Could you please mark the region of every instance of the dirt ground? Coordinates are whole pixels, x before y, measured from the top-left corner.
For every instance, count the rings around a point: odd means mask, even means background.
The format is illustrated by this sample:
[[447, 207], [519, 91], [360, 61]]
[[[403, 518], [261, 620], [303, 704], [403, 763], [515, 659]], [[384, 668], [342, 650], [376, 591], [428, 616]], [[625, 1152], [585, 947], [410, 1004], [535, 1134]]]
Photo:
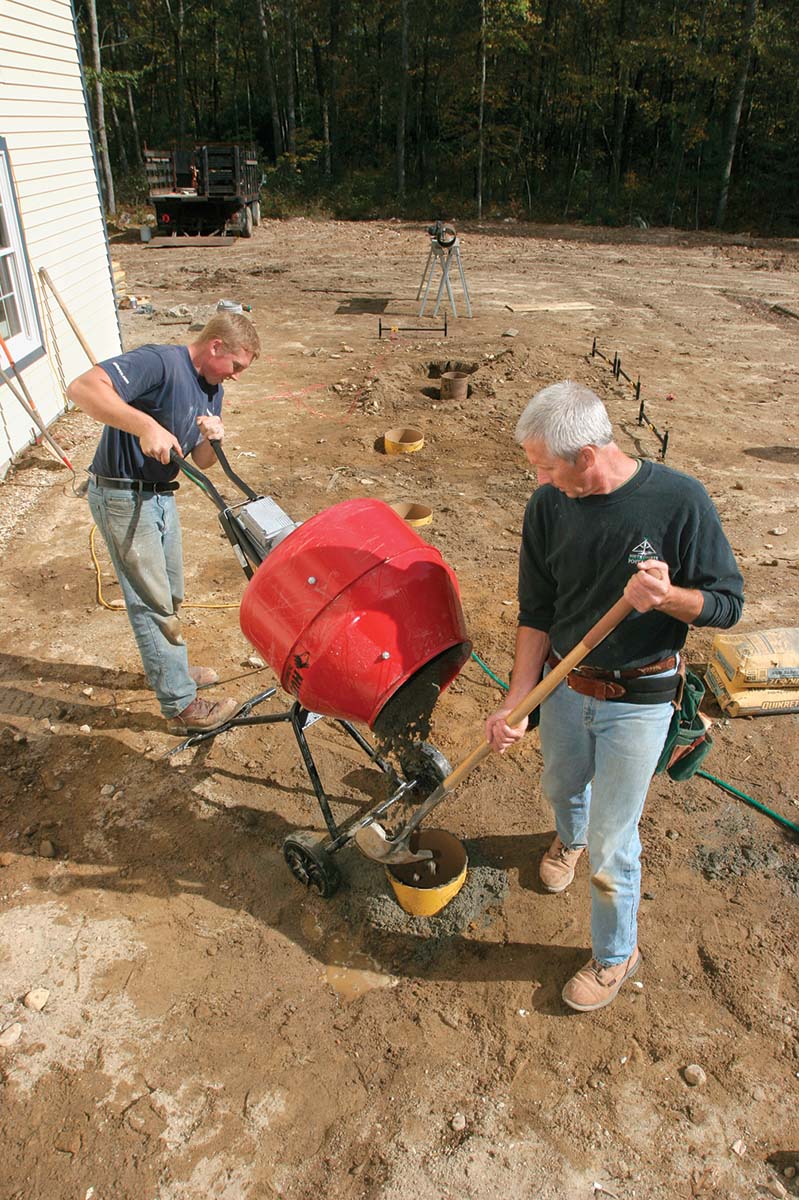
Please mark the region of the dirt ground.
[[[535, 866], [553, 831], [541, 791], [537, 733], [507, 757], [484, 762], [438, 812], [436, 821], [467, 841], [475, 880], [451, 918], [406, 918], [390, 897], [383, 872], [348, 845], [336, 856], [344, 885], [329, 901], [303, 890], [282, 861], [282, 839], [295, 829], [323, 830], [320, 812], [287, 726], [240, 729], [179, 757], [144, 680], [124, 614], [97, 603], [87, 507], [41, 448], [25, 454], [0, 487], [2, 653], [0, 657], [0, 966], [1, 1200], [306, 1200], [312, 1197], [451, 1200], [731, 1198], [799, 1193], [799, 998], [796, 951], [799, 844], [777, 823], [704, 780], [654, 781], [643, 820], [642, 972], [610, 1008], [589, 1016], [566, 1011], [559, 990], [589, 949], [587, 866], [562, 896], [542, 893]], [[133, 292], [157, 310], [120, 313], [126, 347], [192, 336], [167, 310], [184, 304], [200, 320], [224, 297], [250, 304], [265, 353], [228, 393], [226, 446], [235, 469], [298, 520], [357, 495], [421, 502], [433, 508], [433, 523], [420, 531], [456, 569], [473, 648], [500, 678], [507, 678], [514, 640], [517, 533], [532, 481], [512, 433], [520, 409], [538, 387], [568, 376], [591, 385], [605, 398], [623, 449], [653, 459], [660, 449], [628, 386], [591, 346], [641, 380], [648, 418], [670, 434], [667, 463], [699, 476], [716, 502], [746, 577], [745, 629], [799, 624], [799, 444], [796, 436], [799, 324], [799, 243], [491, 223], [462, 231], [462, 253], [475, 316], [451, 320], [419, 319], [415, 296], [428, 248], [423, 228], [397, 222], [353, 224], [299, 220], [263, 224], [233, 248], [156, 250], [122, 238], [111, 245]], [[240, 699], [272, 684], [239, 630], [236, 608], [245, 580], [206, 498], [185, 482], [180, 493], [187, 571], [186, 632], [193, 663], [214, 665]], [[706, 700], [717, 726], [709, 770], [793, 821], [799, 820], [797, 716], [727, 720]], [[432, 741], [455, 764], [475, 745], [502, 692], [472, 659], [435, 709]], [[339, 820], [374, 802], [383, 778], [333, 721], [319, 722], [308, 736]], [[55, 431], [81, 468], [89, 463], [98, 431], [86, 416], [68, 413]], [[375, 446], [396, 425], [422, 428], [426, 446], [416, 455], [385, 456]], [[449, 364], [474, 367], [467, 401], [441, 402], [437, 375]], [[694, 664], [707, 658], [711, 633], [693, 630], [687, 648]], [[103, 596], [112, 607], [120, 592], [99, 544]], [[41, 1012], [22, 1002], [37, 987], [50, 993]], [[689, 1086], [686, 1065], [701, 1065], [707, 1081]], [[378, 325], [429, 327], [378, 337]]]

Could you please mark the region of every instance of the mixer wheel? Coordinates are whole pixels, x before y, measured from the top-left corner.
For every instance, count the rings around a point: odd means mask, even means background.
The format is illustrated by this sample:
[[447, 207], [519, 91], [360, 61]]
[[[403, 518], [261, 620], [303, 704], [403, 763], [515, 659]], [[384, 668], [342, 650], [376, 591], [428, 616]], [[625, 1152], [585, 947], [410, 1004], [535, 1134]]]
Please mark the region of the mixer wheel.
[[451, 766], [445, 756], [428, 742], [420, 742], [400, 755], [400, 766], [407, 780], [415, 779], [419, 792], [431, 794], [444, 779], [448, 777], [452, 770]]
[[291, 872], [299, 882], [325, 899], [330, 898], [337, 890], [341, 881], [340, 874], [330, 855], [321, 848], [321, 843], [315, 835], [299, 832], [288, 835], [283, 844], [283, 854]]

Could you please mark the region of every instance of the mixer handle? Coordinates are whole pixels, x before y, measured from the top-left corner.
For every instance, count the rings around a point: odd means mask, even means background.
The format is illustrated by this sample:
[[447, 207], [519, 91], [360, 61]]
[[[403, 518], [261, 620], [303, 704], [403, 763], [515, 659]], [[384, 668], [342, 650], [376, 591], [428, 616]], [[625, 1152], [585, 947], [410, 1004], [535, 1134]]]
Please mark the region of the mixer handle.
[[[220, 523], [248, 579], [252, 577], [254, 571], [261, 562], [263, 557], [259, 546], [253, 543], [247, 532], [236, 518], [227, 502], [221, 495], [207, 476], [195, 466], [172, 450], [170, 454], [170, 461], [184, 473], [188, 479], [206, 493], [218, 509]], [[227, 462], [216, 443], [215, 449], [220, 462], [224, 466]], [[232, 478], [238, 478], [230, 471]], [[247, 493], [257, 499], [254, 493]]]
[[[172, 450], [170, 454], [170, 462], [178, 466], [190, 481], [194, 483], [207, 493], [221, 513], [225, 511], [230, 507], [208, 477], [192, 463]], [[210, 444], [224, 473], [239, 489], [250, 500], [258, 499], [259, 495], [234, 472], [223, 450], [221, 440], [211, 440]]]
[[251, 500], [258, 499], [259, 495], [234, 472], [223, 450], [221, 441], [211, 439], [210, 444], [225, 475]]
[[186, 476], [192, 482], [207, 494], [221, 513], [225, 513], [229, 506], [208, 477], [193, 464], [178, 454], [175, 450], [170, 450], [170, 462], [178, 467]]

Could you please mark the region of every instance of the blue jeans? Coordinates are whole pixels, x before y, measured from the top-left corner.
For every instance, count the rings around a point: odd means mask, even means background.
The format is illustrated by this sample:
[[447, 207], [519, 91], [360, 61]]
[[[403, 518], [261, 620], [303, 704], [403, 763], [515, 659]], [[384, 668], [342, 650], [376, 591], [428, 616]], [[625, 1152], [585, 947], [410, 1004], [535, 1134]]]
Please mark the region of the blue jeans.
[[197, 688], [189, 673], [187, 649], [182, 637], [178, 612], [184, 593], [181, 531], [174, 493], [147, 494], [101, 487], [89, 482], [88, 501], [93, 518], [105, 541], [122, 590], [129, 620], [137, 643], [146, 676], [159, 701], [162, 713], [169, 717], [177, 715], [194, 700]]
[[563, 681], [542, 706], [539, 731], [544, 763], [542, 788], [555, 813], [557, 834], [567, 848], [588, 847], [591, 873], [591, 938], [594, 958], [607, 965], [621, 964], [632, 954], [637, 942], [637, 913], [640, 895], [640, 843], [638, 827], [649, 785], [663, 747], [674, 709], [670, 703], [640, 705], [595, 699], [576, 693]]

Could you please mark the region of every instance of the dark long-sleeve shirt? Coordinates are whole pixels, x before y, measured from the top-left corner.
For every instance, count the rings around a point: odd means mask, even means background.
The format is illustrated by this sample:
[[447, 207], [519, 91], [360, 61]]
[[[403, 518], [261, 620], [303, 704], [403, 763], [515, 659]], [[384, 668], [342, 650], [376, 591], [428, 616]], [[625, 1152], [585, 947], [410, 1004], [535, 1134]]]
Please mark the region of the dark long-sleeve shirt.
[[[673, 585], [702, 591], [704, 603], [694, 625], [729, 628], [739, 620], [743, 604], [743, 581], [716, 510], [704, 487], [696, 479], [658, 463], [643, 460], [635, 475], [613, 493], [571, 499], [549, 484], [537, 489], [528, 503], [524, 518], [519, 575], [519, 624], [547, 632], [554, 650], [563, 657], [620, 596], [640, 560], [658, 559], [668, 564]], [[655, 610], [642, 614], [634, 612], [587, 657], [586, 663], [606, 670], [650, 663], [683, 647], [689, 627], [684, 622]]]

